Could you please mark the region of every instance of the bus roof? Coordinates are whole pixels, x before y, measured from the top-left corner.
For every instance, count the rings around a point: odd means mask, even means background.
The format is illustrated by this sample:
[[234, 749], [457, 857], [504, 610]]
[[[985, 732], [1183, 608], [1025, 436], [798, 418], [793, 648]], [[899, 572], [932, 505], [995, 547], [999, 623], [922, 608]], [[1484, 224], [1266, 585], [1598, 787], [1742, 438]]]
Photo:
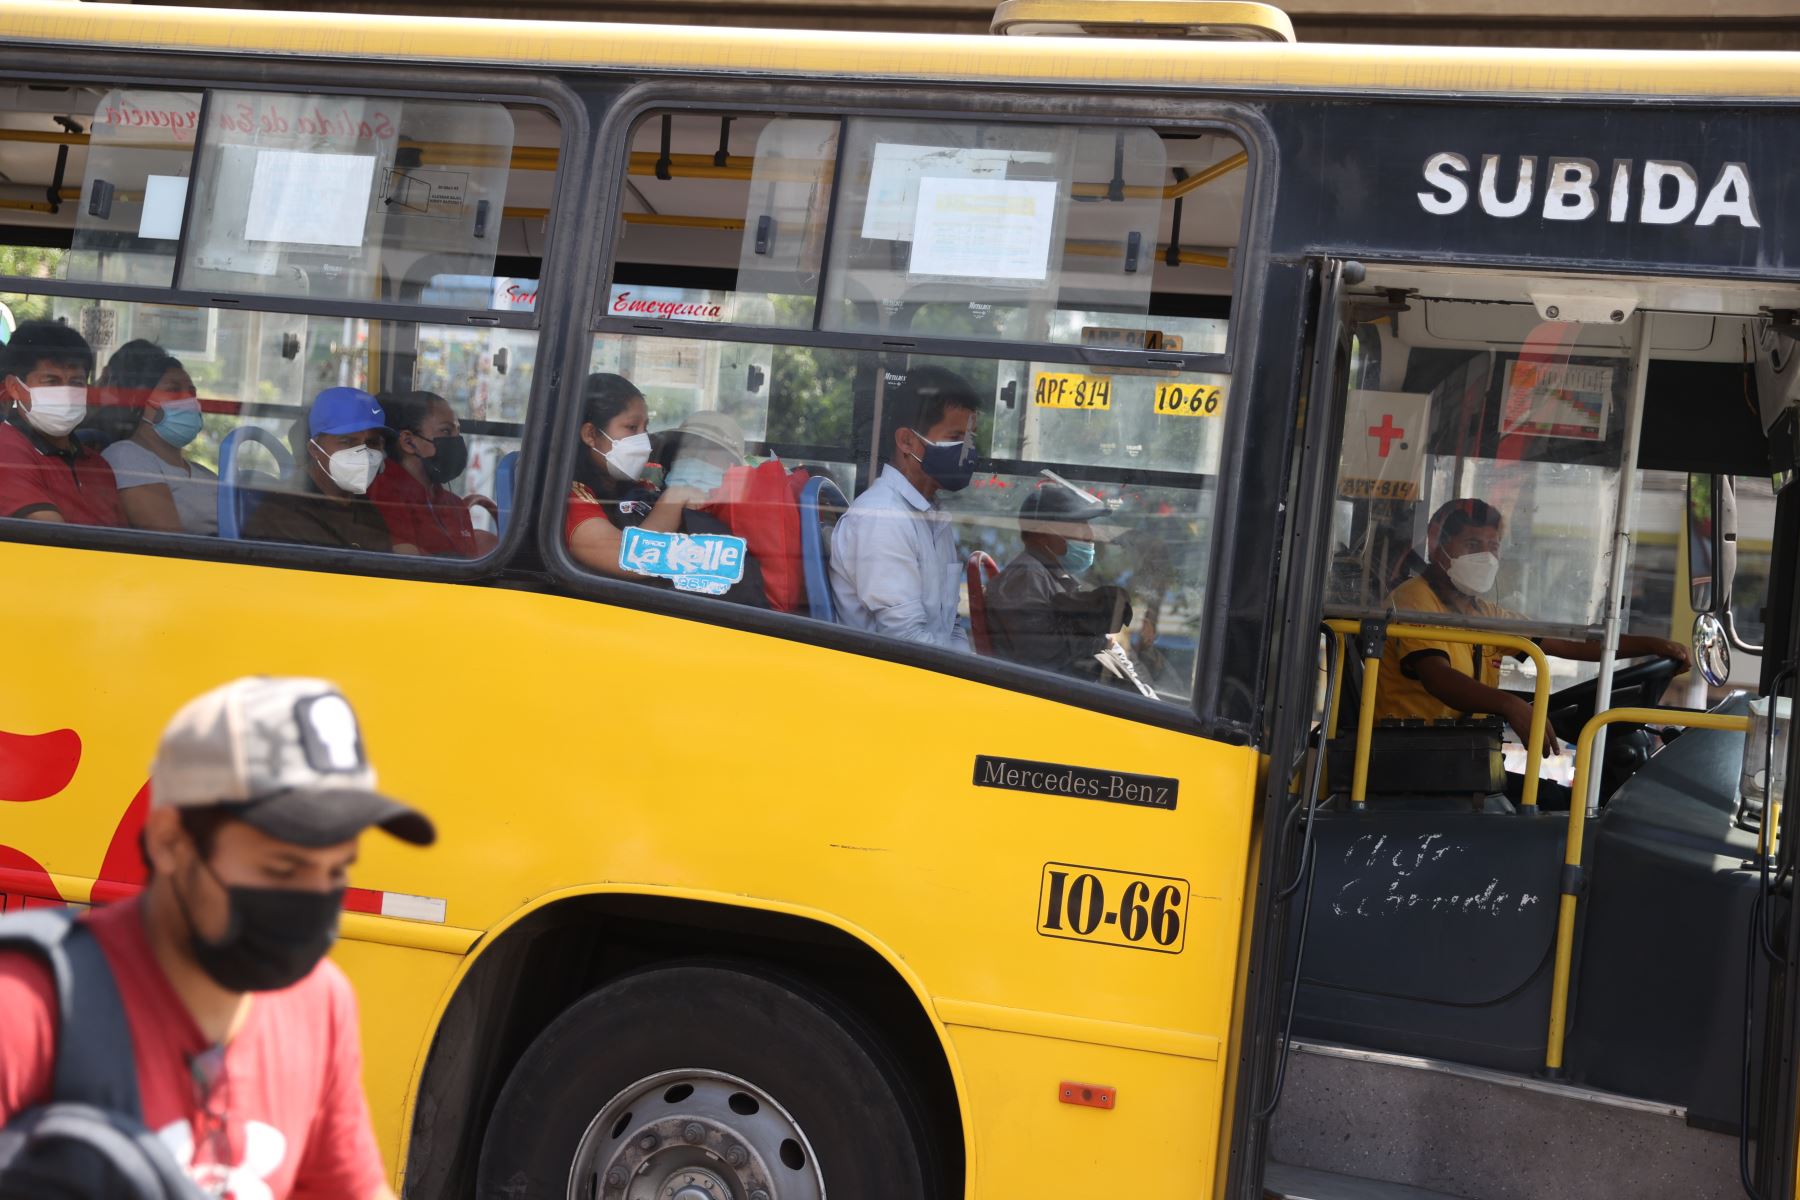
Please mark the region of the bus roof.
[[1800, 96], [1800, 53], [1549, 50], [1536, 48], [1439, 48], [1361, 45], [1022, 38], [419, 17], [172, 8], [44, 0], [0, 0], [4, 41], [504, 65], [879, 79], [952, 79], [1000, 84], [1101, 83], [1111, 86], [1294, 90], [1421, 95], [1711, 97], [1751, 100]]

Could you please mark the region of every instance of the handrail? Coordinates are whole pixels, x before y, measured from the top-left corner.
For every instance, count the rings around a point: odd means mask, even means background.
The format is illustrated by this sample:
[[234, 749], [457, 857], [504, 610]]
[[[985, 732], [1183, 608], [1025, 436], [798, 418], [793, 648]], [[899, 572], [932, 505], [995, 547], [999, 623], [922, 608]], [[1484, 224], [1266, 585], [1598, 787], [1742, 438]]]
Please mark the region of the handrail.
[[1545, 1062], [1549, 1072], [1561, 1071], [1566, 1034], [1567, 1008], [1586, 810], [1584, 799], [1594, 738], [1603, 727], [1617, 723], [1650, 724], [1688, 728], [1747, 732], [1751, 724], [1747, 716], [1647, 707], [1626, 707], [1599, 712], [1584, 725], [1576, 746], [1576, 763], [1565, 848], [1562, 889], [1559, 904], [1549, 1025]]
[[[1415, 624], [1393, 624], [1386, 626], [1386, 636], [1418, 638], [1516, 650], [1530, 656], [1536, 667], [1532, 712], [1528, 733], [1527, 762], [1520, 807], [1536, 811], [1539, 786], [1537, 757], [1547, 723], [1550, 680], [1548, 660], [1542, 650], [1529, 639], [1518, 635]], [[1379, 657], [1365, 658], [1361, 702], [1350, 800], [1353, 806], [1365, 804], [1368, 761], [1373, 730]], [[1336, 632], [1354, 635], [1360, 632], [1360, 622], [1340, 618], [1326, 620], [1326, 627]]]

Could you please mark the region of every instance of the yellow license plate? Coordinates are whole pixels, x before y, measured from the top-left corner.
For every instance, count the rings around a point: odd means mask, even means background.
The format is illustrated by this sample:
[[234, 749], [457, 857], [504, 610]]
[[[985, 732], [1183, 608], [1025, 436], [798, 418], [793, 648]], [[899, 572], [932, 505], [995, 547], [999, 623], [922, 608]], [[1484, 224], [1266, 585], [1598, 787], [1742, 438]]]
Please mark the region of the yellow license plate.
[[1110, 409], [1113, 382], [1111, 377], [1070, 373], [1045, 373], [1035, 376], [1033, 404], [1038, 407], [1105, 411]]
[[1054, 862], [1043, 865], [1036, 931], [1045, 936], [1101, 943], [1106, 945], [1175, 954], [1183, 951], [1189, 884], [1183, 879]]
[[1158, 385], [1155, 395], [1154, 410], [1157, 415], [1213, 417], [1222, 415], [1224, 404], [1223, 390], [1220, 386], [1190, 383], [1167, 383]]

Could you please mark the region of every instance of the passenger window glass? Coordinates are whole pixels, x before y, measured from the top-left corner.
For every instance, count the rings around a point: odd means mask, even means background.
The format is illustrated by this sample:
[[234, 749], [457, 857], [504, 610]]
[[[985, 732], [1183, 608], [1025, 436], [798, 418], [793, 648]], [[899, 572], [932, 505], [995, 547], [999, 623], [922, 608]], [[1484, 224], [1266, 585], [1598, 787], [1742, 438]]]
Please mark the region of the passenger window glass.
[[514, 146], [514, 118], [501, 105], [364, 97], [219, 91], [210, 97], [182, 283], [189, 288], [321, 298], [379, 299], [420, 260], [429, 259], [435, 274], [493, 275]]
[[96, 101], [85, 156], [85, 178], [75, 216], [75, 230], [64, 276], [73, 280], [164, 286], [173, 282], [175, 256], [182, 227], [202, 94], [114, 89]]
[[[28, 517], [48, 511], [70, 522], [374, 551], [398, 548], [447, 557], [476, 557], [492, 546], [505, 478], [501, 460], [518, 449], [533, 375], [536, 336], [528, 331], [54, 297], [9, 293], [0, 302], [19, 322], [0, 354], [1, 370], [35, 387], [86, 378], [89, 386], [0, 400], [0, 517]], [[64, 459], [78, 488], [44, 488], [64, 475], [34, 467], [50, 455]], [[339, 393], [328, 430], [315, 436], [309, 419], [329, 393]], [[351, 460], [328, 457], [349, 448]], [[422, 463], [446, 455], [434, 469]]]
[[1149, 130], [1083, 128], [1071, 126], [854, 119], [850, 124], [825, 308], [824, 328], [863, 332], [925, 332], [1010, 341], [1078, 341], [1067, 322], [1050, 322], [1061, 308], [1102, 309], [1131, 316], [1148, 313], [1158, 223], [1168, 168], [1162, 139]]
[[1475, 304], [1419, 299], [1391, 323], [1369, 327], [1358, 341], [1338, 485], [1342, 512], [1327, 601], [1335, 611], [1376, 614], [1392, 609], [1436, 615], [1442, 608], [1413, 606], [1395, 591], [1425, 570], [1434, 542], [1432, 519], [1452, 500], [1479, 500], [1499, 515], [1498, 575], [1480, 595], [1495, 622], [1590, 627], [1600, 622], [1612, 551], [1609, 535], [1617, 503], [1626, 409], [1633, 386], [1629, 328], [1541, 322], [1530, 305]]
[[1731, 616], [1734, 630], [1740, 640], [1752, 646], [1763, 646], [1766, 634], [1764, 607], [1767, 599], [1775, 516], [1776, 496], [1770, 478], [1757, 476], [1736, 476], [1735, 481], [1737, 556], [1731, 595]]
[[1236, 249], [1243, 224], [1247, 155], [1239, 141], [1221, 134], [1002, 122], [795, 118], [736, 113], [652, 113], [633, 128], [616, 258], [603, 312], [610, 317], [647, 322], [687, 322], [1086, 346], [1117, 350], [1223, 350]]
[[[577, 466], [564, 519], [572, 554], [585, 569], [654, 586], [706, 589], [683, 583], [666, 535], [745, 536], [745, 567], [722, 587], [725, 600], [819, 616], [828, 602], [837, 621], [898, 637], [904, 617], [843, 610], [870, 597], [869, 609], [904, 608], [909, 600], [888, 601], [886, 583], [843, 569], [826, 602], [810, 592], [812, 576], [797, 518], [806, 476], [828, 475], [848, 500], [896, 487], [888, 465], [907, 398], [923, 387], [956, 389], [973, 403], [973, 473], [967, 487], [935, 496], [945, 537], [909, 575], [933, 612], [909, 630], [918, 639], [978, 652], [985, 651], [1068, 677], [1138, 691], [1182, 704], [1191, 696], [1211, 537], [1216, 451], [1208, 464], [1194, 439], [1180, 468], [1152, 468], [1149, 454], [1131, 471], [1088, 462], [1082, 453], [1034, 456], [1020, 425], [1031, 410], [1086, 421], [1084, 434], [1064, 433], [1065, 442], [1180, 439], [1185, 423], [1218, 423], [1215, 417], [1156, 412], [1157, 395], [1200, 389], [1224, 405], [1224, 380], [1181, 372], [1133, 378], [1096, 403], [1072, 408], [1074, 392], [1044, 390], [1042, 403], [1008, 383], [1030, 378], [1032, 364], [985, 358], [893, 354], [604, 334], [595, 338]], [[1069, 496], [1069, 507], [1042, 513], [1028, 497], [1047, 488]], [[741, 385], [753, 366], [764, 374], [762, 394], [747, 407]], [[993, 562], [978, 594], [967, 581], [972, 556]], [[690, 451], [709, 459], [712, 471], [682, 466]], [[825, 542], [829, 554], [853, 552], [836, 533]], [[641, 432], [648, 443], [636, 459], [631, 443]], [[769, 491], [746, 491], [772, 479], [781, 481]], [[1057, 608], [1060, 592], [1081, 598]], [[1128, 664], [1115, 670], [1096, 654]], [[881, 515], [884, 528], [904, 514]]]

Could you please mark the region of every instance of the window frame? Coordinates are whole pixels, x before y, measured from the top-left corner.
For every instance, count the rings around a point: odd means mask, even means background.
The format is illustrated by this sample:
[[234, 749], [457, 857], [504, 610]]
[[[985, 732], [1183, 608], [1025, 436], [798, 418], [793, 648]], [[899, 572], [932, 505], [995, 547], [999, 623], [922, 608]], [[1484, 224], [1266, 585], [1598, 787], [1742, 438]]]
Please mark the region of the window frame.
[[[0, 68], [12, 69], [19, 82], [180, 90], [291, 92], [501, 103], [540, 108], [559, 123], [558, 164], [545, 223], [539, 301], [532, 312], [480, 312], [375, 300], [349, 302], [253, 296], [0, 276], [0, 292], [326, 317], [349, 317], [384, 323], [534, 330], [542, 370], [535, 371], [525, 419], [520, 424], [520, 458], [510, 525], [487, 556], [466, 560], [218, 538], [213, 536], [0, 519], [0, 541], [302, 569], [338, 574], [467, 583], [495, 576], [526, 545], [536, 515], [545, 441], [550, 438], [563, 344], [571, 337], [568, 297], [588, 292], [582, 234], [592, 226], [582, 211], [589, 203], [593, 114], [567, 75], [469, 65], [456, 74], [467, 90], [444, 87], [444, 73], [431, 67], [330, 57], [232, 59], [184, 50], [144, 49], [124, 71], [106, 53], [22, 44], [0, 45]], [[358, 86], [344, 86], [346, 73], [355, 75]]]
[[[1176, 359], [1186, 371], [1221, 374], [1247, 387], [1261, 340], [1263, 284], [1269, 264], [1276, 158], [1271, 127], [1258, 107], [1240, 98], [1102, 94], [1086, 86], [953, 91], [931, 83], [858, 85], [845, 81], [772, 85], [743, 79], [711, 82], [671, 77], [641, 81], [616, 97], [600, 121], [593, 166], [591, 229], [599, 246], [584, 321], [566, 349], [565, 378], [584, 378], [594, 334], [650, 335], [868, 351], [922, 353], [1106, 367], [1168, 367]], [[1248, 156], [1244, 207], [1230, 298], [1231, 326], [1224, 354], [1172, 354], [966, 339], [915, 338], [902, 346], [878, 335], [613, 318], [606, 313], [623, 222], [625, 164], [638, 122], [649, 113], [735, 110], [773, 116], [996, 119], [1022, 123], [1114, 125], [1225, 132], [1238, 139]], [[1225, 669], [1221, 653], [1198, 653], [1191, 697], [1184, 707], [991, 658], [895, 640], [794, 614], [757, 609], [600, 576], [577, 566], [568, 551], [560, 521], [541, 520], [538, 551], [561, 594], [811, 644], [923, 669], [1237, 745], [1252, 740], [1249, 729], [1213, 716]], [[1198, 628], [1202, 644], [1228, 620], [1232, 536], [1240, 487], [1236, 473], [1222, 471], [1217, 478], [1205, 597]], [[561, 512], [579, 448], [579, 405], [569, 401], [552, 434], [542, 500], [546, 512]], [[1255, 408], [1247, 400], [1228, 406], [1220, 462], [1236, 462]], [[1072, 115], [1071, 98], [1089, 106]]]

